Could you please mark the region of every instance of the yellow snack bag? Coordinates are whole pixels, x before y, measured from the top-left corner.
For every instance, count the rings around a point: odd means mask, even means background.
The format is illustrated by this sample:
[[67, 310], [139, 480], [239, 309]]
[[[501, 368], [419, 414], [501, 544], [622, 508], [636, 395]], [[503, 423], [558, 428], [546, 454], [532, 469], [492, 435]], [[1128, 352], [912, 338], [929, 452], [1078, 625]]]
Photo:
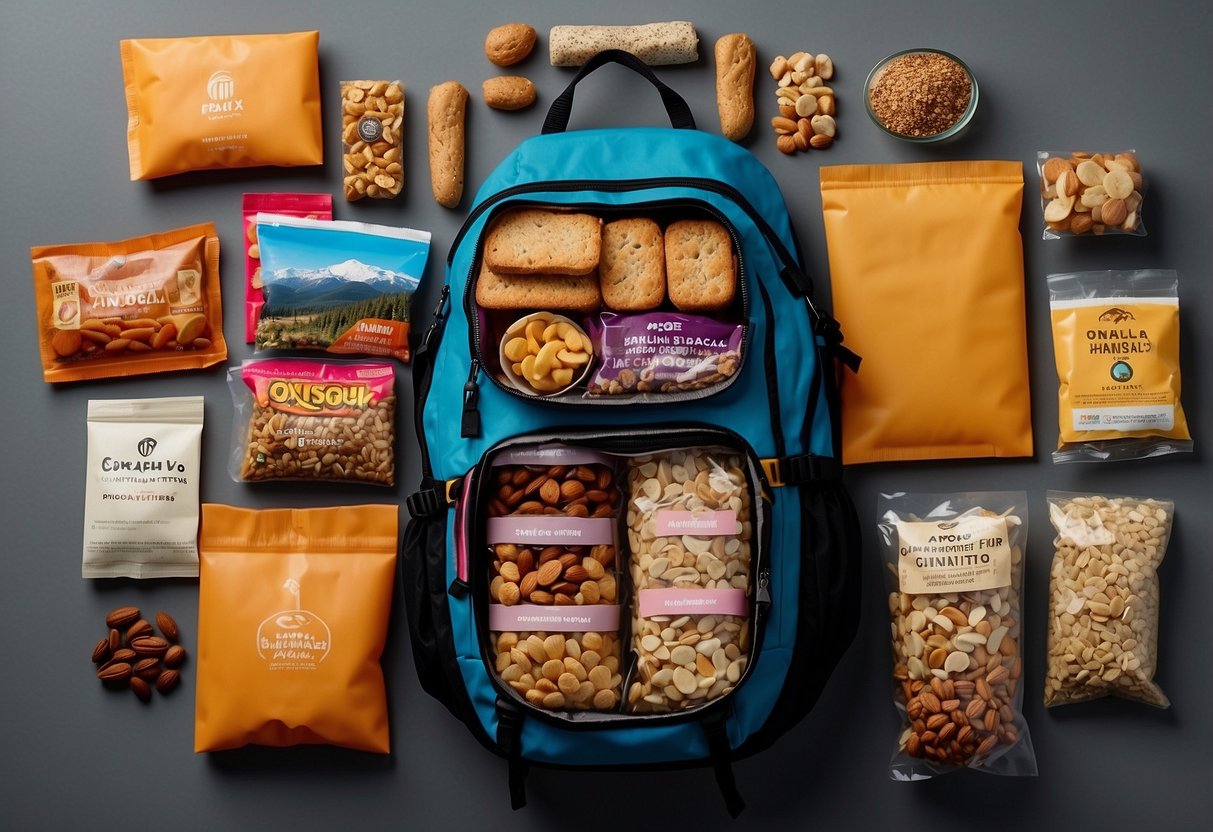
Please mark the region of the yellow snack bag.
[[847, 345], [864, 359], [859, 373], [846, 376], [842, 385], [843, 463], [979, 457], [1024, 457], [1032, 454], [1022, 246], [1018, 227], [1023, 193], [1022, 165], [1018, 162], [968, 161], [822, 167], [820, 177], [835, 315], [847, 337]]
[[121, 53], [128, 117], [128, 149], [131, 180], [150, 179], [186, 171], [228, 167], [320, 165], [323, 160], [317, 47], [318, 31], [296, 33], [122, 40]]
[[1122, 460], [1192, 451], [1193, 444], [1180, 400], [1179, 321], [1178, 276], [1173, 270], [1146, 270], [1138, 271], [1104, 271], [1057, 274], [1047, 277], [1058, 384], [1059, 445], [1053, 456], [1055, 462]]
[[254, 744], [277, 746], [325, 743], [379, 753], [389, 753], [389, 731], [384, 678], [379, 662], [385, 642], [394, 583], [397, 539], [397, 508], [390, 505], [345, 506], [341, 508], [253, 510], [204, 503], [199, 537], [200, 581], [195, 751], [214, 751]]

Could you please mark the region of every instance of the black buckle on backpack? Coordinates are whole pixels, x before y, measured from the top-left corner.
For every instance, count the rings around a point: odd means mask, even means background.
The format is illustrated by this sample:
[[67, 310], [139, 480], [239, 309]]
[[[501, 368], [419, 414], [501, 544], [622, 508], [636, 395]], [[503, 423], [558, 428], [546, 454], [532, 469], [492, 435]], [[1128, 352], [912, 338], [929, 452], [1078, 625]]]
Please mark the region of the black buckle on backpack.
[[411, 517], [422, 519], [432, 518], [439, 515], [449, 507], [455, 504], [455, 493], [462, 484], [462, 476], [445, 481], [430, 480], [424, 481], [421, 490], [407, 497], [405, 503]]
[[763, 459], [760, 462], [769, 483], [772, 487], [793, 486], [829, 481], [836, 481], [841, 478], [842, 467], [837, 459], [808, 453], [795, 456]]
[[726, 728], [725, 714], [718, 710], [702, 719], [701, 726], [706, 736], [710, 757], [714, 770], [716, 780], [726, 804], [727, 811], [732, 818], [738, 817], [745, 807], [745, 802], [738, 790], [731, 763], [732, 751]]
[[853, 372], [858, 372], [862, 358], [843, 344], [843, 336], [840, 324], [829, 315], [819, 315], [814, 333], [825, 341], [827, 352]]
[[523, 714], [518, 707], [504, 699], [498, 697], [495, 707], [498, 723], [496, 740], [498, 747], [508, 760], [508, 782], [512, 809], [517, 810], [526, 806], [525, 784], [528, 768], [521, 756], [521, 734], [523, 722]]

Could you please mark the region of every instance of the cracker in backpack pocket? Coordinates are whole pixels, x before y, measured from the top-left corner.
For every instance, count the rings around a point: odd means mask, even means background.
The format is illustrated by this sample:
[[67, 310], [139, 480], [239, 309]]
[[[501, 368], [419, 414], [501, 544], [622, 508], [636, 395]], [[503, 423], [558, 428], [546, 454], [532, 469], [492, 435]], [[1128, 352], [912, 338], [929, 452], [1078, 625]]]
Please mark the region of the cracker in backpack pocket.
[[488, 234], [484, 249], [484, 259], [490, 269], [497, 274], [587, 275], [598, 267], [601, 247], [602, 220], [587, 214], [564, 213], [539, 209], [523, 209], [507, 213], [495, 222]]
[[664, 239], [668, 294], [671, 301], [679, 310], [689, 312], [724, 310], [734, 301], [737, 285], [737, 267], [730, 234], [720, 223], [710, 220], [680, 220], [667, 226]]
[[566, 310], [581, 312], [596, 312], [602, 303], [597, 272], [586, 275], [513, 275], [497, 273], [486, 264], [482, 263], [475, 291], [477, 305], [486, 309], [521, 309]]
[[661, 306], [665, 296], [665, 270], [663, 236], [658, 223], [646, 218], [631, 218], [608, 223], [603, 227], [601, 260], [599, 273], [603, 300], [606, 306], [616, 311], [648, 311]]

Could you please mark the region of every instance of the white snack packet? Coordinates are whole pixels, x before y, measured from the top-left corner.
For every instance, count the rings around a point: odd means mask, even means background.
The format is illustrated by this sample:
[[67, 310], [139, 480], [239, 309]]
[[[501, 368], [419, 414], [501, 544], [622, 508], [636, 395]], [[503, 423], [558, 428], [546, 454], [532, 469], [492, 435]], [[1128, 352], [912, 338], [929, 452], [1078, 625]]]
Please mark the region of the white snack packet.
[[82, 575], [86, 578], [133, 577], [198, 577], [197, 532], [198, 528], [200, 451], [203, 422], [203, 396], [88, 401], [88, 441]]

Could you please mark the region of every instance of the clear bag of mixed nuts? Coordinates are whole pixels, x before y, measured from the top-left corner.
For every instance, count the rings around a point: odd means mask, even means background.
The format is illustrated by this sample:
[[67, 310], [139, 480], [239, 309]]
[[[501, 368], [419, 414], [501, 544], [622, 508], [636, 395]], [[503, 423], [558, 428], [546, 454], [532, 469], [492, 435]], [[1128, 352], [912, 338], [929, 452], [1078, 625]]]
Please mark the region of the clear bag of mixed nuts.
[[1051, 569], [1047, 664], [1043, 704], [1050, 706], [1087, 701], [1111, 695], [1163, 708], [1169, 707], [1169, 700], [1153, 679], [1156, 670], [1159, 599], [1157, 569], [1165, 556], [1175, 512], [1170, 500], [1076, 494], [1048, 491], [1050, 519], [1056, 532], [1055, 553]]
[[227, 372], [235, 410], [230, 474], [236, 482], [295, 480], [363, 483], [390, 486], [394, 483], [395, 421], [394, 367], [386, 362], [332, 363], [303, 359], [249, 360]]
[[988, 493], [881, 495], [878, 505], [879, 529], [890, 588], [888, 607], [891, 619], [894, 701], [904, 723], [890, 767], [890, 776], [896, 780], [921, 780], [966, 767], [1003, 775], [1036, 776], [1035, 755], [1022, 711], [1021, 596], [1027, 526], [1026, 493]]
[[631, 586], [633, 590], [632, 649], [637, 657], [627, 690], [627, 710], [632, 713], [664, 713], [692, 708], [729, 694], [745, 673], [751, 647], [750, 603], [755, 569], [751, 543], [756, 533], [751, 492], [742, 458], [721, 448], [678, 451], [629, 460], [627, 517]]

